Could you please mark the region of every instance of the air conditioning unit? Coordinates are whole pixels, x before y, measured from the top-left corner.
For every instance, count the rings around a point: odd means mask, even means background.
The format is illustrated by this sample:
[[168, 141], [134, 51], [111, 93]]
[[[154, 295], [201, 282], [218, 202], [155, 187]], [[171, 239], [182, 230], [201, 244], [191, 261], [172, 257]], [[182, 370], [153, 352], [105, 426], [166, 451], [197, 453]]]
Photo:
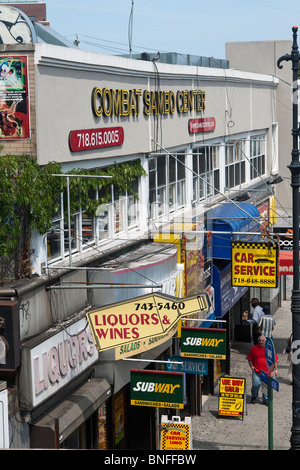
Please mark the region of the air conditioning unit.
[[19, 303], [10, 301], [0, 301], [0, 372], [5, 371], [10, 372], [15, 371], [20, 364], [20, 335], [19, 312]]

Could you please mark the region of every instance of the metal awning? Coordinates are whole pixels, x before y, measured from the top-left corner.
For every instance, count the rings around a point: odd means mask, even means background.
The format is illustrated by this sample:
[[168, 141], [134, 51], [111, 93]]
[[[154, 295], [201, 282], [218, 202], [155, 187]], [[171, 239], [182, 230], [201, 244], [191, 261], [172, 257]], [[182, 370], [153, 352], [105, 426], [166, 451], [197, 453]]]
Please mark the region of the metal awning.
[[58, 448], [61, 443], [99, 408], [111, 394], [111, 388], [106, 379], [100, 378], [91, 379], [71, 394], [63, 401], [31, 426], [30, 445], [31, 448]]

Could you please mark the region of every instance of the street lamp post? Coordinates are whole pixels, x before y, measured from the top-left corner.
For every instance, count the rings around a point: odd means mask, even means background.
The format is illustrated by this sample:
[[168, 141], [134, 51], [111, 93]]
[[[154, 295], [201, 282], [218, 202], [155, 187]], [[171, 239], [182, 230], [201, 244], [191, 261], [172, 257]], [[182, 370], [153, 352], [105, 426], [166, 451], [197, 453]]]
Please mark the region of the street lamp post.
[[[300, 176], [299, 147], [298, 105], [298, 83], [299, 61], [299, 51], [297, 41], [297, 27], [293, 27], [293, 41], [291, 54], [287, 54], [279, 58], [277, 62], [278, 67], [282, 68], [281, 61], [292, 61], [293, 81], [293, 125], [292, 134], [293, 138], [292, 161], [288, 167], [291, 172], [291, 183], [293, 195], [292, 199], [293, 207], [293, 286], [291, 299], [293, 346], [297, 345], [300, 338], [300, 301], [299, 278], [299, 198]], [[290, 441], [292, 450], [300, 450], [300, 363], [293, 361], [293, 385], [292, 408], [292, 416], [293, 420], [292, 424]]]

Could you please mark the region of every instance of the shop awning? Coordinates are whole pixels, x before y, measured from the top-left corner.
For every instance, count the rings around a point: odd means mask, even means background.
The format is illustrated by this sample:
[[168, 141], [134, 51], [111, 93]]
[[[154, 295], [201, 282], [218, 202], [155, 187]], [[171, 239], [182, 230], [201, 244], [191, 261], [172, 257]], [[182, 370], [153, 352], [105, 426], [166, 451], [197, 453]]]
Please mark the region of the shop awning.
[[[242, 233], [257, 232], [260, 234], [259, 220], [260, 216], [258, 209], [253, 204], [244, 202], [239, 202], [235, 203], [224, 203], [213, 209], [207, 214], [207, 229], [216, 232], [242, 232], [240, 238], [247, 240], [253, 240], [255, 235], [242, 235]], [[236, 240], [237, 236], [233, 236], [229, 233], [219, 234], [213, 234], [212, 240], [213, 258], [222, 259], [231, 259], [231, 239]]]
[[[291, 251], [280, 251], [279, 258], [279, 271], [280, 275], [293, 275], [293, 252]], [[299, 267], [300, 265], [300, 258], [299, 260]]]
[[86, 420], [98, 409], [111, 394], [111, 387], [105, 379], [101, 378], [93, 378], [86, 383], [71, 394], [57, 406], [31, 426], [30, 444], [31, 448], [55, 448]]

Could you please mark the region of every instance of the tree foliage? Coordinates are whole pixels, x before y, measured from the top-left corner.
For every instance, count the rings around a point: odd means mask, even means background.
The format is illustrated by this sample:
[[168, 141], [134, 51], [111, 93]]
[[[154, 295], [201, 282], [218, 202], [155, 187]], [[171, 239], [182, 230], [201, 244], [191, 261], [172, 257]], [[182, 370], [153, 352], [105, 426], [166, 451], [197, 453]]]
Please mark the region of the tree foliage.
[[[18, 156], [7, 155], [0, 157], [0, 256], [8, 256], [12, 253], [20, 235], [21, 229], [20, 214], [25, 212], [31, 228], [36, 229], [41, 235], [50, 230], [52, 223], [52, 215], [57, 212], [60, 193], [66, 191], [67, 182], [65, 177], [52, 176], [62, 173], [60, 163], [52, 162], [45, 166], [39, 166], [34, 158], [27, 155]], [[110, 175], [113, 179], [101, 178], [81, 178], [69, 177], [70, 197], [70, 204], [71, 214], [81, 205], [89, 216], [94, 216], [99, 205], [109, 201], [111, 185], [117, 186], [120, 192], [126, 190], [132, 192], [132, 184], [135, 179], [145, 173], [139, 159], [135, 161], [116, 164], [106, 169], [95, 169], [91, 170], [81, 169], [71, 170], [68, 174], [89, 175]], [[91, 190], [99, 190], [99, 201], [89, 197]]]

